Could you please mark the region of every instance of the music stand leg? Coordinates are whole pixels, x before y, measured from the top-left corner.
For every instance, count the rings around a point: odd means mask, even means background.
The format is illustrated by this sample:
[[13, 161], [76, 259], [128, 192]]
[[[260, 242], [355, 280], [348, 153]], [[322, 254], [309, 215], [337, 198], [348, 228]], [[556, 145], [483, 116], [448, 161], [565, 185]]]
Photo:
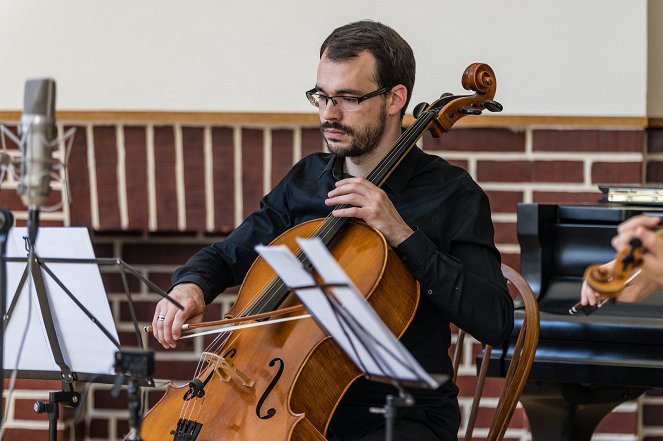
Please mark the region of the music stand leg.
[[76, 407], [80, 400], [80, 395], [78, 392], [68, 391], [61, 391], [59, 392], [50, 392], [48, 404], [38, 400], [34, 404], [34, 411], [39, 414], [43, 413], [47, 413], [49, 422], [49, 441], [57, 441], [57, 423], [59, 416], [59, 403], [69, 407]]
[[388, 394], [385, 401], [385, 406], [376, 408], [372, 406], [368, 411], [375, 414], [383, 414], [385, 419], [385, 441], [394, 441], [394, 429], [397, 412], [398, 407], [411, 407], [415, 402], [414, 398], [403, 390], [399, 389], [399, 396]]
[[138, 382], [134, 378], [130, 378], [128, 384], [129, 417], [129, 425], [130, 431], [127, 437], [127, 441], [143, 441], [140, 432], [141, 418], [139, 392]]
[[3, 395], [4, 397], [4, 339], [5, 317], [7, 306], [7, 277], [5, 257], [9, 231], [13, 224], [13, 216], [9, 210], [0, 209], [0, 299], [0, 369], [3, 373], [0, 384], [0, 430], [2, 427], [4, 416]]

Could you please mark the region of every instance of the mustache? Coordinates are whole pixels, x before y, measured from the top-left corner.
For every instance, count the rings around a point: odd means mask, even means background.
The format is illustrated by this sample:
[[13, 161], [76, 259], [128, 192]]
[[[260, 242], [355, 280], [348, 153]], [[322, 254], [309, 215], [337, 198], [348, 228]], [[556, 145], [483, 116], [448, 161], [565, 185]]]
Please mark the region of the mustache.
[[328, 129], [330, 129], [342, 131], [348, 134], [349, 135], [354, 135], [354, 131], [349, 127], [342, 124], [336, 121], [326, 121], [320, 124], [320, 126], [321, 130]]

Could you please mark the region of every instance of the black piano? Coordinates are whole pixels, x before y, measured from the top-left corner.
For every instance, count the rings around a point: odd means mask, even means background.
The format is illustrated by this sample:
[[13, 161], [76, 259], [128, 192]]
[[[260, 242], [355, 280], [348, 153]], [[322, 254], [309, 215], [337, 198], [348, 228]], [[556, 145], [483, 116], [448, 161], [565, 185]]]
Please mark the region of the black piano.
[[[663, 217], [663, 207], [635, 207], [604, 205], [519, 204], [517, 214], [517, 229], [521, 252], [521, 272], [537, 295], [540, 309], [540, 340], [529, 379], [521, 398], [530, 423], [534, 441], [589, 441], [600, 420], [620, 403], [636, 398], [651, 387], [663, 387], [663, 293], [657, 293], [640, 303], [609, 303], [589, 316], [583, 314], [569, 315], [568, 310], [578, 302], [583, 273], [588, 264], [612, 261], [615, 253], [610, 244], [619, 223], [628, 218], [641, 213], [655, 214]], [[505, 376], [515, 340], [513, 337], [503, 348], [493, 348], [488, 376]], [[515, 337], [522, 323], [522, 314], [516, 310]]]

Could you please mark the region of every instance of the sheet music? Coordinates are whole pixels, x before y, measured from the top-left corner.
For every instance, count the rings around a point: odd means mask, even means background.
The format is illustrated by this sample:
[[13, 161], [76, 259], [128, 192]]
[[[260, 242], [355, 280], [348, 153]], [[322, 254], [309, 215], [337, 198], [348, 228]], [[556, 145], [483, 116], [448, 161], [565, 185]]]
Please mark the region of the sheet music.
[[403, 345], [396, 338], [359, 292], [322, 242], [316, 239], [296, 239], [299, 245], [326, 284], [336, 284], [345, 286], [330, 288], [342, 308], [342, 312], [348, 314], [354, 323], [361, 325], [360, 336], [345, 325], [331, 305], [325, 293], [319, 287], [300, 289], [296, 287], [315, 285], [315, 280], [286, 246], [260, 246], [255, 248], [274, 269], [288, 286], [295, 287], [295, 293], [318, 323], [328, 332], [348, 355], [359, 369], [372, 376], [387, 377], [403, 381], [423, 382], [433, 389], [439, 387], [439, 383], [429, 375]]
[[[54, 323], [65, 361], [73, 371], [95, 374], [112, 374], [116, 348], [67, 295], [48, 274], [42, 271]], [[35, 289], [30, 277], [19, 295], [19, 299], [6, 330], [4, 364], [4, 369], [15, 369], [19, 349], [29, 316], [26, 339], [18, 366], [18, 370], [60, 371], [51, 352]], [[97, 264], [46, 263], [47, 266], [74, 295], [115, 338], [119, 340]], [[88, 232], [85, 228], [40, 227], [36, 245], [37, 254], [42, 258], [53, 257], [62, 258], [95, 258]], [[27, 257], [24, 238], [27, 234], [26, 228], [16, 228], [10, 230], [7, 246], [7, 257]], [[7, 262], [7, 309], [11, 303], [26, 265], [24, 262]]]

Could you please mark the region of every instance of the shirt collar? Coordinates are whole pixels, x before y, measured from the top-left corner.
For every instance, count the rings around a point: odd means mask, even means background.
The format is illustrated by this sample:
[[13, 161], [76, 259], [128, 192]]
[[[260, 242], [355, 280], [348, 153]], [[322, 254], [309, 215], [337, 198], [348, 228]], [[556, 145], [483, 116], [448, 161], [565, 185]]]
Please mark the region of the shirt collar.
[[[418, 147], [414, 146], [392, 173], [387, 180], [385, 184], [395, 195], [399, 196], [405, 188], [415, 170], [418, 159], [422, 152]], [[339, 180], [350, 176], [343, 172], [343, 158], [336, 155], [332, 154], [325, 167], [319, 175], [318, 178], [327, 172], [331, 173], [335, 180]]]
[[336, 160], [337, 156], [334, 154], [330, 154], [329, 159], [326, 165], [323, 170], [322, 170], [318, 176], [318, 179], [322, 177], [327, 172], [331, 173], [334, 178], [336, 178], [335, 164], [340, 161]]

